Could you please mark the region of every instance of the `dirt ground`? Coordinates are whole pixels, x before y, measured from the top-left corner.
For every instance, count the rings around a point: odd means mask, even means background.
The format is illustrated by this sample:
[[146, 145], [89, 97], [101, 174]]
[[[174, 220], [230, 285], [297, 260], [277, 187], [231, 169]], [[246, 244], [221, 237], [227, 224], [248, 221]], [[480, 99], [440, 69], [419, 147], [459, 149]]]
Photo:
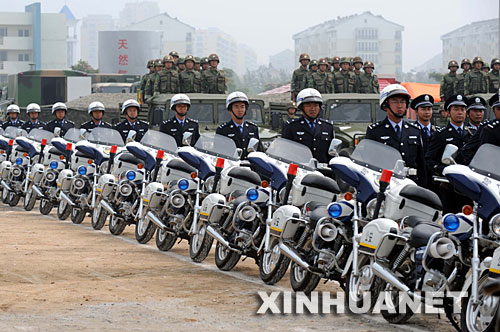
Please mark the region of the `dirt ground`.
[[[157, 250], [153, 239], [148, 245], [140, 245], [135, 240], [133, 227], [128, 227], [121, 237], [110, 236], [106, 225], [100, 232], [92, 230], [88, 216], [80, 226], [56, 219], [55, 208], [50, 216], [41, 216], [37, 206], [30, 212], [0, 204], [0, 331], [164, 331], [168, 330], [183, 331], [205, 330], [210, 331], [358, 331], [454, 331], [444, 316], [413, 317], [406, 326], [392, 326], [386, 323], [381, 316], [317, 315], [256, 315], [262, 300], [257, 296], [257, 291], [290, 290], [288, 275], [276, 286], [266, 286], [259, 279], [258, 268], [251, 259], [240, 262], [232, 272], [220, 272], [214, 264], [213, 250], [203, 264], [191, 263], [187, 243], [176, 244], [170, 252], [164, 253]], [[336, 284], [331, 282], [318, 286], [320, 291], [338, 291]]]

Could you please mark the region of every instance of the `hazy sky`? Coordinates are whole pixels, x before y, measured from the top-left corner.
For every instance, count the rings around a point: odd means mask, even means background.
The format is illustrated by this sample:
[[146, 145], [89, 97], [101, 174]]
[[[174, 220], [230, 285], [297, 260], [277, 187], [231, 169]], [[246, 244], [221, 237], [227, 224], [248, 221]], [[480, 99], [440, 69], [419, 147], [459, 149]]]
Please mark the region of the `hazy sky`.
[[[442, 45], [440, 36], [461, 26], [475, 21], [499, 17], [499, 0], [425, 0], [414, 1], [396, 0], [368, 0], [340, 1], [336, 0], [308, 1], [299, 0], [273, 1], [252, 0], [248, 1], [197, 0], [185, 1], [159, 0], [160, 12], [166, 12], [171, 16], [197, 28], [217, 27], [236, 38], [240, 42], [247, 44], [258, 53], [259, 63], [267, 64], [269, 56], [288, 48], [294, 50], [292, 35], [314, 25], [334, 18], [368, 11], [404, 26], [403, 39], [403, 70], [408, 71], [441, 52]], [[124, 2], [139, 2], [122, 0], [41, 0], [42, 12], [58, 12], [66, 2], [77, 19], [90, 14], [108, 14], [117, 19]], [[0, 0], [0, 11], [24, 11], [24, 6], [35, 1], [17, 0], [12, 1]]]

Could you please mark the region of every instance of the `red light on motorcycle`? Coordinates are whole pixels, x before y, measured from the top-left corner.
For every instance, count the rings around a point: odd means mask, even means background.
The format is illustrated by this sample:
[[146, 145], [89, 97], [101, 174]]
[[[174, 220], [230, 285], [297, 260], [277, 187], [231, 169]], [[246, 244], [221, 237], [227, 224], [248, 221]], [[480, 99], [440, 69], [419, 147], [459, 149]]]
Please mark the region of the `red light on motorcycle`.
[[3, 154], [5, 153], [5, 150], [0, 150], [0, 153]]
[[267, 188], [269, 186], [269, 182], [265, 180], [264, 179], [261, 183], [261, 185], [263, 188]]
[[392, 171], [385, 169], [384, 169], [380, 178], [380, 182], [383, 182], [390, 183], [390, 182], [392, 175]]
[[66, 146], [66, 150], [68, 151], [72, 150], [72, 143], [67, 143]]
[[110, 151], [110, 153], [116, 154], [117, 150], [117, 146], [116, 145], [112, 145]]
[[192, 179], [193, 179], [197, 178], [197, 173], [196, 172], [192, 172], [190, 175]]
[[144, 165], [141, 163], [140, 162], [137, 166], [138, 169], [143, 169]]
[[28, 156], [28, 153], [24, 153], [23, 156], [26, 157]]
[[358, 145], [359, 141], [357, 138], [354, 140], [355, 145]]
[[41, 144], [42, 146], [46, 146], [47, 144], [47, 139], [42, 139]]
[[349, 201], [353, 199], [353, 194], [349, 192], [348, 192], [344, 194], [344, 199], [348, 201]]
[[297, 173], [298, 165], [296, 164], [291, 163], [290, 165], [289, 163], [288, 174], [290, 175], [294, 175], [294, 177]]
[[217, 158], [216, 165], [215, 167], [218, 168], [223, 168], [224, 166], [224, 162], [226, 161], [222, 158]]
[[64, 156], [62, 155], [59, 156], [60, 160], [64, 160]]
[[465, 215], [471, 215], [473, 213], [473, 209], [472, 206], [468, 205], [464, 205], [466, 206], [463, 206], [462, 211]]
[[8, 144], [10, 145], [8, 146], [13, 146], [14, 142], [14, 140], [12, 139], [10, 139]]
[[163, 159], [164, 157], [164, 151], [162, 150], [158, 150], [157, 153], [156, 158], [159, 159]]
[[90, 166], [93, 162], [94, 161], [89, 159], [88, 162], [88, 163]]

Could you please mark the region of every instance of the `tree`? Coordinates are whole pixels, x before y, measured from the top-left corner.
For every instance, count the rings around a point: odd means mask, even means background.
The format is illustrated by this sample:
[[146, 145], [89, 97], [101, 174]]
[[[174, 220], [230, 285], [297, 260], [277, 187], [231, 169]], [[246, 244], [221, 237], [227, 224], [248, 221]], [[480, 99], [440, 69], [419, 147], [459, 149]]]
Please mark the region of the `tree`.
[[76, 65], [71, 66], [71, 69], [74, 70], [89, 73], [98, 73], [98, 70], [93, 68], [89, 64], [87, 61], [80, 59]]
[[437, 82], [440, 82], [443, 77], [443, 74], [441, 73], [436, 72], [432, 72], [428, 74], [428, 77], [433, 80]]

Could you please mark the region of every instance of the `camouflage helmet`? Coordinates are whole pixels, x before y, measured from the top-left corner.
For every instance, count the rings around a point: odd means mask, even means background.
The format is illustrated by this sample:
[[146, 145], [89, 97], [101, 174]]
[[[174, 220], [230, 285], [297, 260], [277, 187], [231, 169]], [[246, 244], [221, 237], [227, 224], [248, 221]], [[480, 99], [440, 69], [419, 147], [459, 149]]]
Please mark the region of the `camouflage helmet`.
[[491, 61], [490, 67], [493, 67], [494, 64], [500, 64], [500, 59], [498, 58], [493, 58]]
[[208, 56], [208, 60], [211, 61], [215, 61], [220, 62], [218, 55], [214, 53], [215, 54], [211, 54]]
[[194, 57], [195, 64], [200, 64], [200, 57]]
[[318, 60], [313, 59], [309, 64], [309, 67], [313, 66], [317, 66], [319, 65]]
[[172, 51], [168, 54], [173, 57], [177, 57], [177, 58], [179, 57], [179, 53], [176, 51]]
[[484, 63], [483, 64], [481, 69], [483, 69], [481, 70], [488, 69], [489, 71], [490, 67], [489, 64], [486, 62]]
[[329, 65], [332, 65], [333, 63], [333, 59], [334, 58], [330, 57], [325, 58], [327, 59]]
[[147, 63], [147, 68], [150, 68], [154, 66], [154, 60], [149, 60]]
[[365, 62], [364, 63], [363, 68], [370, 68], [374, 69], [374, 63], [371, 61], [367, 61]]
[[484, 62], [482, 58], [483, 57], [477, 56], [473, 58], [473, 60], [472, 64], [474, 64], [478, 62], [482, 63], [483, 65], [484, 63]]
[[456, 67], [458, 68], [459, 66], [457, 61], [455, 60], [450, 60], [448, 63], [448, 69], [450, 69], [452, 67]]
[[287, 103], [285, 107], [285, 108], [288, 112], [288, 109], [292, 108], [296, 110], [296, 107], [295, 102], [291, 101]]
[[303, 54], [300, 54], [299, 58], [299, 62], [303, 60], [309, 60], [309, 61], [311, 60], [310, 56], [306, 53], [301, 53]]
[[467, 58], [463, 58], [465, 59], [462, 59], [460, 68], [461, 67], [463, 69], [464, 64], [468, 64], [471, 65], [471, 61]]
[[201, 64], [208, 64], [209, 62], [209, 61], [208, 57], [204, 57], [202, 58], [201, 59]]
[[193, 61], [191, 62], [195, 63], [195, 60], [193, 56], [191, 55], [187, 55], [184, 59], [184, 63], [188, 61]]
[[175, 62], [173, 56], [169, 55], [165, 56], [164, 55], [163, 62], [164, 63], [170, 62], [173, 63]]
[[177, 61], [177, 65], [182, 64], [186, 63], [185, 62], [185, 59], [181, 57], [179, 57]]
[[339, 62], [340, 64], [345, 63], [351, 64], [349, 63], [351, 63], [349, 58], [347, 57], [342, 57]]
[[341, 58], [337, 56], [334, 56], [332, 59], [333, 64], [338, 63], [340, 63]]
[[358, 56], [357, 56], [353, 58], [352, 59], [352, 64], [359, 63], [363, 64], [362, 58]]
[[320, 58], [318, 64], [319, 65], [328, 65], [328, 63], [327, 58]]
[[163, 67], [163, 63], [161, 59], [156, 59], [154, 62], [154, 66], [157, 67]]

